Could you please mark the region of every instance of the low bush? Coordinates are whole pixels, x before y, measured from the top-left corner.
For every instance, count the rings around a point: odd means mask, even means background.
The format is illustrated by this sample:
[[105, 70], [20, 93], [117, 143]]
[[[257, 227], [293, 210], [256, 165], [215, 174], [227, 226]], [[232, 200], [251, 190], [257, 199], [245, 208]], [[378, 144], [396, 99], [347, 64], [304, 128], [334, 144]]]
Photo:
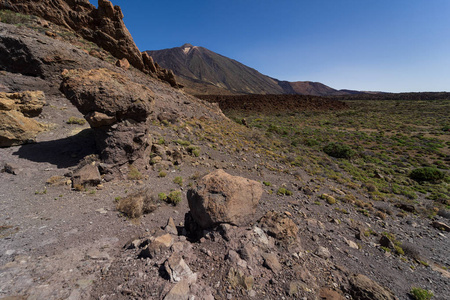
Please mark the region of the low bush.
[[178, 205], [181, 201], [182, 200], [181, 195], [181, 191], [171, 191], [167, 197], [166, 201], [169, 203], [174, 205], [174, 206]]
[[277, 192], [277, 195], [284, 195], [289, 196], [293, 195], [293, 192], [283, 187], [280, 187]]
[[424, 167], [422, 168], [418, 168], [413, 170], [410, 174], [410, 178], [419, 182], [426, 181], [433, 182], [437, 182], [445, 178], [445, 173], [436, 168], [432, 167]]
[[411, 290], [411, 294], [415, 300], [427, 300], [431, 299], [434, 295], [432, 292], [425, 289], [414, 287]]
[[342, 158], [349, 159], [353, 157], [356, 153], [355, 151], [351, 149], [349, 145], [338, 143], [328, 143], [323, 149], [324, 152], [330, 156], [337, 158]]

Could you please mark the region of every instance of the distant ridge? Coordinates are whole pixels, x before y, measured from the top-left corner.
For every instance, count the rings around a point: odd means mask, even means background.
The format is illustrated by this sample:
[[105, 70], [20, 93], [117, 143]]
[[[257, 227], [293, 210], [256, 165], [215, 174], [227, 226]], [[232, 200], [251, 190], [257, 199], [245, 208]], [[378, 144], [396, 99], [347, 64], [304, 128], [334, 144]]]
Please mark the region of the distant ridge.
[[185, 90], [189, 93], [194, 94], [220, 94], [224, 95], [243, 94], [291, 94], [324, 96], [332, 96], [350, 94], [349, 91], [344, 92], [336, 90], [323, 84], [318, 82], [302, 81], [294, 82], [282, 81], [262, 74], [256, 70], [245, 65], [235, 60], [223, 56], [205, 48], [191, 45], [192, 44], [184, 44], [183, 46], [168, 49], [151, 51], [146, 51], [149, 55], [153, 57], [154, 61], [162, 67], [172, 70], [176, 76], [178, 82], [185, 86]]

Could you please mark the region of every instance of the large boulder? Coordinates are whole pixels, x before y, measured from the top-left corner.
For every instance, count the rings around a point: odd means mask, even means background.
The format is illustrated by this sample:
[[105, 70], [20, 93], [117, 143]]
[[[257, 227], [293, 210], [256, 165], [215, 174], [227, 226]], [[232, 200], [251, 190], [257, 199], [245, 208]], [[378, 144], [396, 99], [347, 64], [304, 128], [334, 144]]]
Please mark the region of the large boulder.
[[153, 109], [154, 101], [154, 93], [148, 88], [142, 85], [132, 82], [125, 76], [107, 69], [94, 69], [90, 70], [76, 69], [75, 70], [65, 71], [63, 73], [64, 78], [61, 87], [61, 89], [69, 100], [75, 105], [82, 114], [86, 115], [91, 113], [98, 112], [105, 114], [110, 117], [115, 117], [117, 121], [131, 119], [140, 122], [145, 121]]
[[37, 134], [45, 130], [45, 126], [34, 120], [28, 117], [34, 117], [40, 114], [45, 103], [45, 97], [43, 92], [38, 91], [36, 92], [8, 93], [0, 93], [0, 147], [8, 147], [33, 142], [35, 141]]
[[61, 90], [86, 118], [94, 130], [97, 147], [100, 153], [100, 157], [104, 163], [116, 166], [136, 163], [137, 168], [145, 168], [148, 164], [148, 159], [151, 149], [151, 142], [149, 137], [148, 116], [153, 112], [155, 94], [147, 87], [130, 81], [127, 77], [106, 69], [99, 69], [87, 70], [77, 69], [63, 72], [63, 81], [61, 85]]
[[246, 225], [252, 221], [252, 216], [255, 212], [263, 191], [261, 183], [241, 177], [230, 175], [220, 169], [207, 175], [201, 179], [195, 188], [188, 191], [188, 201], [192, 218], [203, 228], [209, 228], [222, 223], [228, 223], [240, 226]]

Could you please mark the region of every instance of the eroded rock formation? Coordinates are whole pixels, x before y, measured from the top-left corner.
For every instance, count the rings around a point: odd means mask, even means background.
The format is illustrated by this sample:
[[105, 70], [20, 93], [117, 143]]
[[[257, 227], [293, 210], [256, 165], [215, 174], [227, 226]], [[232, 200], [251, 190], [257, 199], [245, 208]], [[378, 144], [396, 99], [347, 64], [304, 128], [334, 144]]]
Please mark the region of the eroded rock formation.
[[139, 169], [145, 168], [148, 164], [151, 145], [148, 129], [148, 116], [152, 113], [155, 97], [153, 92], [145, 86], [132, 82], [125, 76], [106, 69], [100, 69], [86, 70], [78, 69], [63, 72], [63, 81], [61, 85], [61, 90], [86, 118], [91, 126], [95, 131], [96, 142], [102, 161], [114, 168], [133, 163]]
[[114, 6], [109, 0], [98, 0], [98, 9], [87, 0], [6, 0], [0, 2], [0, 9], [8, 9], [25, 14], [38, 16], [58, 25], [64, 26], [76, 32], [86, 39], [95, 43], [106, 50], [119, 59], [126, 58], [132, 66], [144, 72], [168, 82], [173, 86], [177, 86], [173, 73], [166, 70], [154, 64], [152, 59], [146, 54], [142, 55], [125, 25], [123, 21], [123, 14], [119, 6]]
[[45, 130], [44, 126], [31, 118], [39, 115], [40, 114], [45, 103], [45, 96], [43, 92], [39, 91], [34, 92], [26, 91], [28, 92], [16, 93], [0, 93], [0, 147], [6, 147], [24, 144], [30, 142], [34, 142], [37, 134]]

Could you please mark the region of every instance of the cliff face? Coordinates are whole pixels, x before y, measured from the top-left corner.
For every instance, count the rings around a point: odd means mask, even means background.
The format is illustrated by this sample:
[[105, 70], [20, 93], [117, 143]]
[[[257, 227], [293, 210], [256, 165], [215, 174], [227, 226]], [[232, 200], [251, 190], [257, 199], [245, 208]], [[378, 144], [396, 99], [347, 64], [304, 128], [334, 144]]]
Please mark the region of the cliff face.
[[114, 56], [120, 59], [126, 58], [135, 68], [168, 82], [173, 86], [177, 86], [173, 74], [169, 71], [159, 68], [147, 54], [142, 55], [125, 25], [123, 21], [123, 14], [119, 6], [114, 6], [109, 0], [98, 0], [98, 9], [87, 0], [4, 0], [0, 2], [0, 9], [7, 9], [26, 14], [39, 16], [51, 22], [68, 28], [74, 31], [86, 39], [95, 43], [109, 52]]

